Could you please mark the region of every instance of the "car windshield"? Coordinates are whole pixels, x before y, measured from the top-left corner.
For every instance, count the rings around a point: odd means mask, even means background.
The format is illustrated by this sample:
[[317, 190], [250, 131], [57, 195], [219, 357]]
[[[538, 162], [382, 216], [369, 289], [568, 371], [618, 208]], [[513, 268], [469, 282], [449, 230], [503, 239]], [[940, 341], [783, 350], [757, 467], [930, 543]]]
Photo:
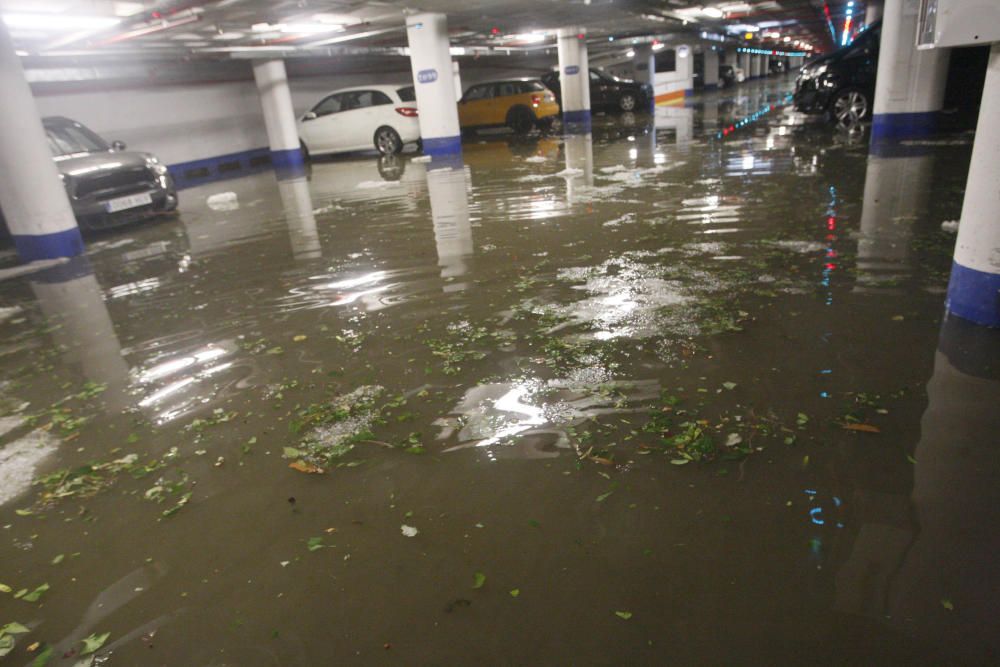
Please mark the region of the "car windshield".
[[59, 124], [57, 125], [46, 125], [45, 129], [51, 151], [54, 156], [61, 156], [79, 153], [104, 152], [109, 150], [108, 145], [97, 135], [81, 125], [77, 124]]

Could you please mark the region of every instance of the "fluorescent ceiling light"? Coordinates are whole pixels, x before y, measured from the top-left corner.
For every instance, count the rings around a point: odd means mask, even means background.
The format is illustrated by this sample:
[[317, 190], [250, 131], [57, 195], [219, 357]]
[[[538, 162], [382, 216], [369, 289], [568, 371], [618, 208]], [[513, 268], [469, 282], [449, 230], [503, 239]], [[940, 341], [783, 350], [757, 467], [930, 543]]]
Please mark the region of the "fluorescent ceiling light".
[[54, 15], [50, 14], [3, 14], [3, 20], [10, 29], [18, 29], [60, 32], [58, 31], [74, 30], [99, 29], [111, 27], [120, 23], [120, 18], [114, 17]]
[[281, 33], [306, 34], [313, 34], [340, 31], [344, 29], [343, 24], [325, 23], [284, 23], [272, 24], [265, 22], [251, 25], [251, 30], [256, 33], [276, 32]]
[[532, 43], [536, 43], [544, 41], [547, 39], [547, 35], [543, 32], [530, 32], [528, 33], [513, 34], [508, 36], [508, 41], [518, 41]]
[[634, 58], [635, 56], [635, 51], [630, 49], [630, 50], [626, 52], [626, 57], [629, 58]]
[[246, 35], [242, 32], [231, 31], [229, 32], [222, 32], [213, 36], [213, 40], [218, 40], [227, 41], [239, 39], [243, 38]]
[[701, 9], [701, 13], [706, 16], [713, 18], [722, 18], [724, 15], [723, 11], [715, 7], [705, 7]]
[[658, 51], [663, 49], [666, 45], [662, 43], [657, 43], [652, 46], [653, 51]]

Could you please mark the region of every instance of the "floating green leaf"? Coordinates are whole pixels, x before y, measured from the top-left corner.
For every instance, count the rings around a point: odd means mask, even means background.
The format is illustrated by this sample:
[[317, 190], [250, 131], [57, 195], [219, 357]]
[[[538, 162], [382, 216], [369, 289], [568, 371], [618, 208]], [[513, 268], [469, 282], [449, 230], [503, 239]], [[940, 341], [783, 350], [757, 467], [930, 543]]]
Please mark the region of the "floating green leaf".
[[32, 591], [24, 595], [21, 599], [28, 602], [37, 602], [45, 592], [49, 590], [50, 587], [48, 583], [43, 583]]
[[614, 611], [615, 615], [624, 620], [628, 620], [632, 617], [632, 613], [628, 611]]
[[946, 599], [941, 599], [941, 603], [944, 608], [949, 611], [953, 611], [954, 610], [954, 606], [952, 602], [950, 600]]
[[516, 598], [518, 597], [520, 593], [519, 589], [516, 588], [509, 591], [510, 596]]
[[474, 582], [472, 587], [475, 589], [481, 589], [485, 583], [486, 579], [486, 575], [481, 572], [476, 572], [474, 575]]
[[729, 381], [725, 382], [723, 382], [722, 385], [725, 389], [730, 390], [734, 390], [737, 385], [736, 383]]
[[107, 632], [100, 635], [92, 634], [81, 641], [83, 647], [80, 652], [80, 655], [88, 655], [95, 652], [101, 648], [110, 636], [110, 632]]
[[323, 539], [322, 537], [310, 537], [307, 542], [307, 547], [310, 552], [316, 551], [322, 548], [324, 548]]
[[52, 565], [58, 565], [64, 560], [65, 556], [64, 554], [59, 554], [53, 558], [51, 562]]

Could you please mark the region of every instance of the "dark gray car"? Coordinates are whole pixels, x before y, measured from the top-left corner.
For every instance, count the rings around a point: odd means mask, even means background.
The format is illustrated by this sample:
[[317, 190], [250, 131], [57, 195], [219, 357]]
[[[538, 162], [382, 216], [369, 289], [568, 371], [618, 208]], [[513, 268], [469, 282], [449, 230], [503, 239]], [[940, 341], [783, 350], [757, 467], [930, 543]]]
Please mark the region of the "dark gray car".
[[81, 230], [90, 231], [110, 228], [177, 209], [178, 200], [174, 182], [166, 167], [153, 154], [128, 151], [122, 142], [107, 143], [98, 135], [80, 123], [64, 117], [43, 117], [43, 124], [53, 156]]

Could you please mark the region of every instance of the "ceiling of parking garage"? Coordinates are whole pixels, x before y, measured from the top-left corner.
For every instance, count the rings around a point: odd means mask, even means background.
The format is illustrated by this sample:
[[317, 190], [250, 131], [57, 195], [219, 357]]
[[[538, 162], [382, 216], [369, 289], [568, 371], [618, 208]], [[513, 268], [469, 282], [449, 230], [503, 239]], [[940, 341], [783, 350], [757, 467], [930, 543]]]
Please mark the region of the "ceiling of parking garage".
[[585, 27], [592, 53], [626, 52], [635, 39], [645, 38], [668, 42], [726, 43], [790, 50], [828, 50], [839, 38], [849, 15], [861, 18], [861, 1], [844, 0], [831, 6], [824, 0], [770, 0], [724, 1], [704, 4], [683, 0], [175, 0], [165, 2], [101, 0], [0, 0], [0, 11], [23, 57], [136, 56], [150, 58], [212, 58], [313, 55], [400, 54], [406, 46], [404, 12], [416, 10], [446, 12], [456, 55], [506, 55], [554, 48], [554, 29], [569, 25]]

